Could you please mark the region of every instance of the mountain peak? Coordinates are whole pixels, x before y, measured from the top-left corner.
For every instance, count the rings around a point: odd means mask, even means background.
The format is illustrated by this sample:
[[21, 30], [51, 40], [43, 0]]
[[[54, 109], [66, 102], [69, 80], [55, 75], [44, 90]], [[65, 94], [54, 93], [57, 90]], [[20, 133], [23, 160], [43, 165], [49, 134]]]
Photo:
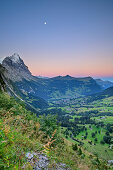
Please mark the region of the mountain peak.
[[28, 68], [24, 63], [24, 61], [20, 58], [19, 54], [15, 53], [11, 56], [9, 56], [3, 59], [5, 60], [2, 61], [2, 65], [8, 70], [8, 75], [9, 79], [13, 80], [14, 81], [21, 81], [22, 79], [26, 79], [28, 80], [33, 78], [33, 75], [32, 77], [31, 73]]
[[11, 56], [10, 55], [10, 59], [14, 62], [16, 63], [17, 62], [21, 59], [20, 58], [19, 54], [15, 53]]
[[67, 78], [73, 78], [73, 77], [69, 75], [67, 75], [63, 77]]
[[24, 61], [20, 58], [19, 54], [15, 53], [12, 55], [4, 58], [2, 62], [2, 65], [6, 66], [7, 65], [11, 67], [20, 67], [18, 68], [23, 67], [28, 67], [26, 66], [25, 66]]

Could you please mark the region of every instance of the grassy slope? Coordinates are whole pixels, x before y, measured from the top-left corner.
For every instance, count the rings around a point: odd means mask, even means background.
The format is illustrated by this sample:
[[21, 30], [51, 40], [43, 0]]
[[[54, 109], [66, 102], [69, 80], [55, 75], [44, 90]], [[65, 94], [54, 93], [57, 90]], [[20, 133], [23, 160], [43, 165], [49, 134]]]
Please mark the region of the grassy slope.
[[[44, 143], [48, 143], [49, 139], [45, 134], [45, 133], [40, 130], [40, 127], [39, 118], [37, 118], [35, 114], [32, 114], [28, 111], [23, 106], [19, 104], [13, 99], [6, 94], [4, 93], [0, 93], [0, 168], [3, 169], [21, 169], [22, 165], [26, 162], [25, 155], [26, 152], [31, 151], [39, 151], [44, 150]], [[45, 149], [46, 153], [50, 158], [51, 162], [51, 167], [54, 161], [59, 162], [65, 163], [74, 170], [75, 169], [94, 169], [100, 167], [105, 167], [104, 163], [98, 162], [94, 163], [96, 158], [94, 155], [91, 159], [89, 154], [84, 153], [85, 157], [83, 159], [82, 155], [79, 155], [78, 152], [72, 150], [71, 143], [70, 143], [66, 140], [62, 138], [57, 136], [56, 140], [57, 142], [55, 146], [53, 143], [53, 148]]]
[[[82, 138], [83, 135], [84, 137], [86, 132], [84, 131], [79, 134], [76, 138], [83, 141], [81, 142], [84, 142], [84, 148], [85, 148], [90, 152], [97, 155], [101, 158], [107, 160], [111, 160], [113, 156], [113, 153], [111, 149], [110, 149], [108, 144], [103, 144], [105, 145], [100, 144], [100, 142], [103, 138], [103, 137], [105, 134], [106, 130], [103, 128], [96, 128], [93, 124], [92, 129], [92, 130], [89, 129], [87, 130], [88, 134], [87, 139]], [[96, 137], [98, 141], [96, 142], [93, 140], [96, 139], [92, 137], [91, 134], [92, 133], [94, 132], [97, 131]], [[93, 145], [91, 145], [87, 142], [90, 141], [92, 141]], [[100, 129], [100, 135], [98, 132]], [[96, 143], [96, 145], [93, 144]]]
[[[18, 169], [25, 161], [25, 154], [27, 151], [41, 149], [42, 146], [41, 145], [39, 141], [38, 139], [37, 141], [36, 135], [38, 135], [39, 130], [38, 132], [39, 125], [35, 115], [31, 115], [24, 107], [17, 103], [16, 102], [15, 100], [10, 98], [7, 94], [0, 94], [0, 140], [0, 168], [2, 168], [7, 169], [7, 168], [11, 169], [15, 167], [16, 170], [16, 168]], [[31, 140], [31, 136], [33, 135], [33, 137]]]

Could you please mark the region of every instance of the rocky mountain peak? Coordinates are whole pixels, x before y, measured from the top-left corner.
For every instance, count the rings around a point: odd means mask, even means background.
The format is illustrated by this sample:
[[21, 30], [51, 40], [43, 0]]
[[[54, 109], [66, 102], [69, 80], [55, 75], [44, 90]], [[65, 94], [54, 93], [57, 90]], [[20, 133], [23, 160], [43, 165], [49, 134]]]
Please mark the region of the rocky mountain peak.
[[11, 56], [10, 55], [10, 59], [15, 63], [19, 62], [20, 61], [20, 57], [19, 54], [15, 53]]
[[18, 65], [19, 66], [24, 65], [26, 67], [23, 61], [20, 57], [19, 54], [15, 53], [11, 56], [5, 57], [2, 62], [2, 65], [11, 65], [12, 67], [16, 65], [17, 66]]
[[28, 80], [32, 78], [33, 76], [32, 77], [31, 73], [28, 68], [24, 63], [24, 61], [20, 58], [19, 54], [15, 53], [11, 56], [9, 56], [5, 58], [4, 59], [2, 62], [3, 67], [4, 67], [8, 70], [8, 74], [7, 77], [12, 80], [15, 81], [21, 81], [22, 79], [26, 79]]

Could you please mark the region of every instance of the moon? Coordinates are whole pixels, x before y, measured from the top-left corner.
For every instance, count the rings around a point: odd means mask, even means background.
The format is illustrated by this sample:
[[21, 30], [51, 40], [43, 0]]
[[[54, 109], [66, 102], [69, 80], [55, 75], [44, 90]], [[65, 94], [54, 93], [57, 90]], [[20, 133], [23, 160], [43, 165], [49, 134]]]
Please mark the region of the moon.
[[48, 22], [44, 22], [45, 26], [47, 23]]

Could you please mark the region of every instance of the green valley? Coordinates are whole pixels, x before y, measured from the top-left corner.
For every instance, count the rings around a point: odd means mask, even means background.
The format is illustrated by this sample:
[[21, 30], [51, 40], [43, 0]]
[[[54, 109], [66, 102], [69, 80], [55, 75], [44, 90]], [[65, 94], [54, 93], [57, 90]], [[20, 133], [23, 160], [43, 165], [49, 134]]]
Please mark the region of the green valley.
[[[66, 76], [60, 76], [52, 78], [39, 78], [32, 76], [26, 65], [24, 63], [22, 59], [14, 54], [13, 56], [7, 57], [4, 60], [2, 66], [0, 63], [0, 169], [6, 170], [11, 169], [21, 170], [22, 169], [47, 169], [78, 170], [93, 170], [97, 169], [101, 170], [106, 169], [112, 169], [113, 149], [113, 87], [111, 82], [98, 81], [90, 77], [80, 78], [75, 78], [68, 75]], [[15, 64], [15, 56], [19, 60]], [[28, 157], [29, 153], [33, 157]], [[110, 87], [104, 90], [108, 85]]]
[[87, 103], [84, 98], [73, 99], [69, 100], [57, 100], [53, 102], [53, 108], [51, 107], [52, 108], [44, 113], [48, 113], [47, 114], [52, 112], [56, 114], [58, 113], [58, 121], [61, 121], [61, 126], [63, 127], [61, 130], [67, 140], [71, 141], [71, 142], [81, 146], [86, 150], [90, 152], [107, 161], [107, 160], [111, 160], [113, 157], [113, 97], [107, 97], [105, 98], [100, 100], [96, 100], [92, 102]]

